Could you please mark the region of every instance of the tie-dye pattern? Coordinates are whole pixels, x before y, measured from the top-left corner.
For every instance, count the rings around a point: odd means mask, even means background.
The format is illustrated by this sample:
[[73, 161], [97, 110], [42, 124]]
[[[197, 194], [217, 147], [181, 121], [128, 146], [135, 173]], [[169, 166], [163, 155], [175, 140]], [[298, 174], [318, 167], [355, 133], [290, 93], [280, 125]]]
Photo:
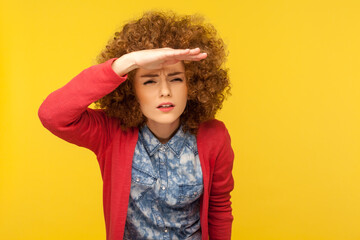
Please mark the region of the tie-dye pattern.
[[183, 133], [181, 126], [174, 136], [165, 144], [160, 143], [158, 139], [154, 136], [146, 125], [139, 132], [139, 136], [133, 159], [132, 172], [132, 179], [128, 210], [124, 236], [124, 239], [187, 239], [196, 240], [201, 239], [200, 220], [200, 197], [203, 192], [203, 183], [201, 166], [197, 150], [196, 137], [189, 133]]

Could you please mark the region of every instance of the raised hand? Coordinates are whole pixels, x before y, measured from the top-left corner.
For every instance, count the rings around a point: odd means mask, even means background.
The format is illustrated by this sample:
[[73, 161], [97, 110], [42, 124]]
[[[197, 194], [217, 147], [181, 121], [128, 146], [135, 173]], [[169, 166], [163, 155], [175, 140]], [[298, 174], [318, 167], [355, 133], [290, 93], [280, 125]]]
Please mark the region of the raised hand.
[[207, 57], [207, 53], [201, 53], [201, 50], [199, 48], [189, 49], [182, 49], [162, 48], [157, 49], [151, 49], [132, 52], [128, 54], [124, 55], [115, 61], [112, 66], [115, 72], [121, 75], [125, 74], [132, 70], [137, 68], [152, 69], [159, 69], [165, 66], [175, 64], [180, 61], [199, 61]]
[[199, 48], [191, 49], [179, 49], [163, 48], [158, 49], [153, 49], [134, 52], [131, 53], [134, 60], [136, 66], [141, 68], [148, 69], [159, 69], [167, 65], [171, 65], [183, 60], [190, 61], [198, 61], [203, 59], [207, 57], [207, 53], [201, 53]]

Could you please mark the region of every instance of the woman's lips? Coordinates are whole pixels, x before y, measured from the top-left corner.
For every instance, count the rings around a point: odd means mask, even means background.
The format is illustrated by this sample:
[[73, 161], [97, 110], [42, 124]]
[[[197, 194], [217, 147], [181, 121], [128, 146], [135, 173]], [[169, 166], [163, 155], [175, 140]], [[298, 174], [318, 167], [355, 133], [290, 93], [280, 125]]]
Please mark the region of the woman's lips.
[[174, 107], [175, 106], [171, 106], [167, 107], [158, 107], [159, 110], [164, 112], [168, 112], [172, 110]]
[[175, 106], [173, 103], [169, 102], [165, 102], [163, 103], [162, 103], [157, 107], [160, 111], [167, 112], [172, 110]]

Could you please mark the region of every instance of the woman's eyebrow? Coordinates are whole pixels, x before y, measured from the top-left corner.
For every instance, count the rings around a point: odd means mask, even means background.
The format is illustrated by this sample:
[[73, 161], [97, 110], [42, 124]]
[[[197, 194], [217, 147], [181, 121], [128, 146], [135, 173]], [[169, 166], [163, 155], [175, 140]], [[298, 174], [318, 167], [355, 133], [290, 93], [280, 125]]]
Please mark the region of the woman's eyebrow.
[[[156, 74], [146, 74], [144, 75], [139, 76], [141, 77], [157, 77], [160, 75]], [[177, 75], [182, 73], [184, 72], [172, 72], [174, 73], [170, 73], [166, 76], [172, 76]]]
[[172, 72], [174, 73], [169, 73], [168, 76], [172, 76], [177, 75], [182, 73], [184, 72]]

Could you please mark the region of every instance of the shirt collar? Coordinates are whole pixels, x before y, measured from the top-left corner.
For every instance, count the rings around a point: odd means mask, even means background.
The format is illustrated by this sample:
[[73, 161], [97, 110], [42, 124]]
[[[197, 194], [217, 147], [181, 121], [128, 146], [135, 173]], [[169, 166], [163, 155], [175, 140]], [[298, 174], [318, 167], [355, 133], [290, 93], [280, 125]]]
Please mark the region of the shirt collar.
[[154, 135], [150, 130], [146, 124], [140, 129], [139, 134], [139, 136], [145, 147], [149, 155], [152, 156], [159, 148], [163, 146], [166, 149], [170, 149], [179, 157], [184, 146], [185, 141], [188, 135], [184, 133], [181, 125], [175, 134], [166, 144], [162, 144]]

